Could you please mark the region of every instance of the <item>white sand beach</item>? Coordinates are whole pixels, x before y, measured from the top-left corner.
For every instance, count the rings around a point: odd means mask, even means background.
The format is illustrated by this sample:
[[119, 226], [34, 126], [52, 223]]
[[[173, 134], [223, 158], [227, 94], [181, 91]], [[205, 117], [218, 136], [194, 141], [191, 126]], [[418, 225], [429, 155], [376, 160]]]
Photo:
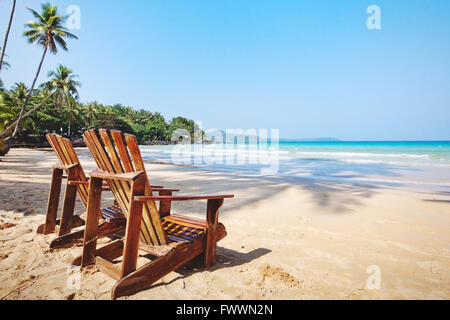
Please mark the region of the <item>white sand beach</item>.
[[[217, 265], [208, 271], [190, 265], [166, 276], [151, 288], [124, 299], [450, 299], [450, 194], [436, 191], [317, 180], [312, 178], [298, 178], [249, 176], [242, 173], [214, 173], [192, 168], [158, 164], [147, 164], [151, 183], [181, 189], [181, 194], [198, 194], [233, 193], [237, 198], [226, 200], [218, 218], [227, 228], [228, 236], [219, 243]], [[110, 299], [110, 291], [115, 281], [93, 267], [82, 270], [80, 290], [67, 282], [78, 272], [70, 267], [71, 260], [82, 252], [80, 247], [51, 251], [47, 248], [54, 235], [45, 236], [36, 234], [36, 229], [44, 220], [52, 165], [57, 161], [53, 152], [14, 148], [0, 163], [0, 299]], [[205, 217], [206, 202], [188, 202], [173, 204], [173, 212], [200, 218]], [[369, 266], [378, 266], [380, 273], [380, 289], [368, 288], [367, 283]], [[79, 150], [84, 168], [88, 173], [96, 167], [85, 150]], [[83, 208], [79, 204], [76, 211], [82, 214]]]

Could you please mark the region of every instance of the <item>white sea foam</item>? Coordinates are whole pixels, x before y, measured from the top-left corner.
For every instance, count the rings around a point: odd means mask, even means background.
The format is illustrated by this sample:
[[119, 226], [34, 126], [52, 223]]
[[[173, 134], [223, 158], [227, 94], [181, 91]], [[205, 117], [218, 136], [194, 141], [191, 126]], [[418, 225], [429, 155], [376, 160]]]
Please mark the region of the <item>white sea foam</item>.
[[[450, 146], [435, 148], [430, 147], [388, 146], [351, 146], [346, 145], [338, 146], [317, 145], [313, 146], [287, 146], [282, 144], [274, 148], [264, 145], [261, 149], [254, 145], [190, 145], [180, 149], [173, 146], [148, 146], [141, 149], [144, 159], [159, 162], [174, 163], [174, 158], [178, 163], [195, 165], [208, 170], [230, 171], [243, 172], [249, 174], [257, 174], [265, 162], [252, 162], [251, 159], [266, 159], [271, 157], [279, 161], [278, 175], [294, 177], [309, 177], [321, 179], [344, 180], [350, 180], [358, 183], [362, 181], [372, 182], [376, 181], [389, 184], [393, 183], [436, 184], [443, 186], [450, 180]], [[214, 160], [221, 159], [223, 161], [204, 161], [206, 157], [214, 155]], [[347, 172], [353, 172], [353, 174], [343, 174]]]

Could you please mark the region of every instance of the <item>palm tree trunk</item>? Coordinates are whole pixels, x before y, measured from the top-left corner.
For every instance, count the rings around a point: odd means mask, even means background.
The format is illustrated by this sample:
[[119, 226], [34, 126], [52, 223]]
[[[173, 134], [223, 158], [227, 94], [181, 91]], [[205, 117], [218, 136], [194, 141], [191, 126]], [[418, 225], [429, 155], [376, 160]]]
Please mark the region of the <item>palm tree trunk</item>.
[[7, 140], [11, 143], [17, 134], [21, 120], [22, 120], [24, 112], [29, 103], [30, 100], [35, 86], [38, 78], [45, 58], [48, 48], [46, 44], [36, 75], [34, 79], [27, 98], [22, 108], [18, 118], [16, 126], [13, 133], [9, 139]]
[[15, 10], [16, 2], [16, 0], [13, 0], [10, 17], [9, 23], [7, 28], [1, 54], [0, 59], [0, 71], [1, 73], [3, 62], [4, 56], [6, 51], [7, 43], [9, 35]]
[[[34, 107], [23, 115], [22, 120], [24, 119], [33, 113], [45, 103], [56, 93], [54, 91], [53, 93], [41, 102], [41, 103]], [[5, 135], [5, 134], [16, 126], [17, 122], [17, 120], [0, 133], [0, 137]]]

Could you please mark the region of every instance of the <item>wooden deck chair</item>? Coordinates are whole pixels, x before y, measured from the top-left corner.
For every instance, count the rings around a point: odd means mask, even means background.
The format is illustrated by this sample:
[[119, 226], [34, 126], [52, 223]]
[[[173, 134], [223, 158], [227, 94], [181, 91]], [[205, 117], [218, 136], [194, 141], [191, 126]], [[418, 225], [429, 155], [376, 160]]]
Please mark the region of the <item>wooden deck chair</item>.
[[[60, 162], [53, 166], [52, 176], [47, 207], [46, 220], [44, 224], [38, 227], [37, 232], [47, 235], [53, 233], [57, 233], [58, 237], [51, 242], [50, 247], [53, 249], [71, 246], [77, 243], [81, 245], [84, 235], [84, 230], [79, 230], [75, 232], [71, 233], [72, 229], [85, 225], [85, 221], [78, 216], [74, 214], [75, 203], [77, 194], [83, 204], [87, 209], [89, 180], [84, 171], [77, 155], [70, 140], [64, 138], [56, 134], [47, 134], [46, 137]], [[125, 218], [120, 207], [115, 203], [114, 205], [101, 209], [101, 220], [99, 226], [99, 237], [106, 237], [125, 230], [126, 222]], [[59, 203], [62, 181], [64, 177], [67, 178], [67, 183], [62, 210], [61, 218], [57, 221], [57, 214]], [[166, 190], [158, 185], [157, 190], [162, 190], [165, 195], [177, 190]], [[62, 175], [66, 173], [66, 177]], [[102, 190], [109, 190], [105, 188]]]
[[[143, 162], [136, 137], [114, 130], [88, 130], [83, 137], [99, 168], [91, 174], [85, 236], [82, 256], [74, 260], [74, 264], [84, 267], [95, 264], [102, 271], [118, 281], [112, 289], [112, 298], [129, 295], [150, 287], [154, 282], [198, 256], [203, 254], [204, 263], [207, 268], [215, 264], [217, 242], [226, 236], [226, 229], [218, 220], [218, 212], [225, 198], [233, 198], [233, 195], [202, 196], [174, 196], [164, 195], [154, 196]], [[102, 183], [105, 179], [120, 207], [127, 217], [126, 233], [124, 238], [97, 249], [98, 213], [101, 201]], [[173, 215], [163, 210], [158, 211], [155, 201], [168, 201], [167, 206], [173, 201], [191, 201], [194, 200], [207, 200], [207, 220], [200, 220], [182, 216]], [[137, 270], [137, 262], [139, 250], [155, 258]], [[121, 263], [114, 263], [119, 257], [123, 257]]]

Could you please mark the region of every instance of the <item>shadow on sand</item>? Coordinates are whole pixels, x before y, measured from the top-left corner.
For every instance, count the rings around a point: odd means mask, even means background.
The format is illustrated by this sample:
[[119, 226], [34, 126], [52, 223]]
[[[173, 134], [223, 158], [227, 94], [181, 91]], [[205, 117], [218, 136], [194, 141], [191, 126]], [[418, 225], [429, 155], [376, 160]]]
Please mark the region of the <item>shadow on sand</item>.
[[[206, 271], [213, 272], [220, 269], [229, 268], [246, 264], [263, 256], [273, 251], [265, 248], [261, 248], [253, 250], [247, 253], [237, 252], [237, 251], [221, 247], [218, 247], [217, 258], [217, 264]], [[168, 282], [158, 283], [150, 287], [155, 288], [160, 286], [164, 286], [175, 282], [182, 279], [185, 279], [199, 272], [204, 271], [203, 264], [203, 257], [202, 255], [189, 262], [179, 269], [174, 271], [180, 275]]]

